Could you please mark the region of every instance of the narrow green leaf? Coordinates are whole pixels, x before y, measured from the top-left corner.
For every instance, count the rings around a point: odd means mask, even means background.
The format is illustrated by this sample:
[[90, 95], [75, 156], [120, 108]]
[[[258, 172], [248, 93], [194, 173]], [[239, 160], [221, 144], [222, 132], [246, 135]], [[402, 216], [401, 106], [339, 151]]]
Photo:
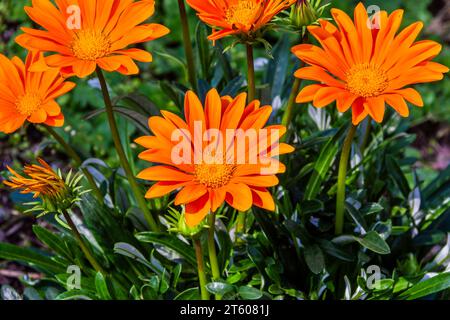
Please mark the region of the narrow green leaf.
[[321, 151], [321, 152], [314, 166], [314, 170], [312, 175], [306, 187], [304, 199], [307, 200], [311, 200], [315, 199], [319, 192], [322, 184], [338, 152], [340, 143], [339, 142], [342, 138], [345, 132], [346, 132], [347, 126], [342, 126], [332, 139], [328, 141]]
[[446, 272], [438, 275], [426, 280], [420, 282], [401, 294], [398, 298], [404, 300], [413, 300], [421, 298], [450, 288], [450, 272]]
[[36, 267], [44, 271], [55, 274], [61, 273], [65, 272], [65, 267], [53, 260], [49, 257], [45, 255], [39, 253], [28, 248], [24, 248], [10, 244], [6, 243], [0, 243], [0, 258], [5, 260], [16, 261], [28, 264], [28, 265]]
[[176, 300], [180, 300], [184, 301], [189, 300], [200, 300], [199, 288], [191, 288], [182, 292], [173, 299]]
[[197, 265], [196, 262], [195, 254], [194, 250], [190, 246], [179, 239], [175, 236], [170, 234], [163, 233], [147, 232], [143, 232], [136, 234], [136, 237], [139, 241], [149, 243], [156, 243], [164, 246], [176, 252], [184, 258], [194, 267]]
[[96, 276], [95, 277], [95, 283], [96, 289], [98, 294], [102, 300], [111, 300], [112, 298], [109, 292], [105, 277], [103, 275], [101, 272], [97, 272]]

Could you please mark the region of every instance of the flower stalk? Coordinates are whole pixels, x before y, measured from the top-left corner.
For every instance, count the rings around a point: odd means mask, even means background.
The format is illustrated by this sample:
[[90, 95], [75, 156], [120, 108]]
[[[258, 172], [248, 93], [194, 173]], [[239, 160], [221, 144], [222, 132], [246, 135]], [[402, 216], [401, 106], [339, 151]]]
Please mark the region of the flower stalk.
[[103, 269], [101, 266], [94, 257], [92, 253], [87, 246], [84, 241], [76, 226], [67, 210], [63, 210], [62, 213], [65, 219], [77, 241], [81, 249], [85, 256], [92, 266], [97, 272], [100, 272], [105, 275], [107, 274]]
[[[288, 103], [284, 112], [282, 120], [282, 125], [289, 129], [289, 126], [292, 120], [293, 114], [293, 106], [294, 108], [296, 98], [301, 86], [302, 80], [298, 78], [295, 78], [290, 96], [288, 102]], [[286, 136], [282, 138], [286, 140]]]
[[255, 72], [254, 65], [254, 55], [253, 48], [252, 44], [248, 43], [246, 44], [247, 56], [248, 78], [248, 101], [249, 103], [255, 100], [256, 94]]
[[192, 87], [193, 91], [198, 92], [197, 77], [193, 52], [188, 19], [185, 5], [184, 0], [178, 0], [180, 14], [181, 22], [183, 37], [183, 43], [187, 62], [189, 82], [190, 82]]
[[338, 184], [336, 206], [335, 234], [340, 236], [343, 232], [345, 207], [346, 193], [346, 178], [348, 165], [352, 143], [356, 132], [357, 126], [351, 125], [350, 129], [348, 133], [344, 142], [339, 165], [338, 180]]
[[[213, 281], [218, 281], [221, 277], [220, 268], [218, 263], [217, 254], [215, 243], [215, 231], [216, 213], [211, 213], [209, 218], [210, 220], [209, 228], [208, 233], [208, 250]], [[216, 294], [215, 297], [216, 300], [221, 300], [222, 298], [221, 296]]]
[[154, 218], [148, 208], [144, 197], [135, 178], [123, 148], [114, 114], [112, 103], [108, 90], [105, 78], [101, 69], [97, 68], [97, 75], [100, 82], [105, 104], [108, 119], [114, 144], [122, 166], [125, 172], [133, 193], [144, 216], [152, 231], [158, 232], [159, 228]]
[[199, 280], [200, 291], [202, 300], [209, 300], [210, 298], [209, 292], [208, 292], [206, 288], [207, 280], [205, 271], [205, 267], [203, 257], [203, 253], [202, 249], [201, 242], [198, 236], [194, 236], [192, 240], [193, 240], [193, 243], [196, 255], [197, 263], [197, 268]]

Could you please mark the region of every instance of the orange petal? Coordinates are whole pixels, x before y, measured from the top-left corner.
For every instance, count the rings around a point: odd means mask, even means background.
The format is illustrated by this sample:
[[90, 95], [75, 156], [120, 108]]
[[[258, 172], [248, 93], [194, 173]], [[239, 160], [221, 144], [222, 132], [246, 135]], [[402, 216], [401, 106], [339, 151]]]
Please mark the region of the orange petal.
[[148, 191], [145, 196], [145, 197], [149, 199], [162, 197], [186, 185], [188, 183], [186, 182], [174, 182], [172, 181], [168, 182], [164, 181], [160, 181], [160, 182], [155, 183]]
[[410, 113], [409, 110], [408, 106], [402, 96], [398, 94], [388, 94], [384, 95], [385, 99], [386, 99], [386, 103], [392, 107], [394, 109], [403, 117], [408, 117]]
[[270, 211], [275, 211], [275, 204], [274, 200], [272, 196], [268, 190], [264, 188], [252, 188], [251, 190], [253, 198], [253, 201], [254, 205], [267, 210]]
[[316, 84], [313, 85], [310, 85], [303, 88], [298, 95], [296, 99], [297, 104], [298, 103], [303, 103], [312, 101], [317, 92], [321, 89], [325, 87], [324, 85]]
[[180, 191], [178, 193], [175, 199], [175, 205], [179, 205], [189, 203], [197, 200], [203, 196], [208, 192], [207, 189], [204, 185], [200, 184], [193, 184], [185, 187]]
[[181, 182], [190, 181], [193, 179], [193, 176], [182, 172], [174, 168], [167, 166], [155, 166], [143, 170], [136, 176], [140, 179], [154, 181], [177, 181]]
[[237, 210], [244, 212], [250, 209], [253, 203], [252, 198], [252, 194], [250, 188], [246, 185], [242, 183], [236, 184], [232, 183], [224, 187], [226, 194], [225, 201], [231, 206]]
[[210, 197], [208, 193], [202, 197], [195, 201], [190, 203], [185, 206], [185, 218], [186, 224], [190, 227], [195, 227], [203, 221], [210, 211], [211, 207]]

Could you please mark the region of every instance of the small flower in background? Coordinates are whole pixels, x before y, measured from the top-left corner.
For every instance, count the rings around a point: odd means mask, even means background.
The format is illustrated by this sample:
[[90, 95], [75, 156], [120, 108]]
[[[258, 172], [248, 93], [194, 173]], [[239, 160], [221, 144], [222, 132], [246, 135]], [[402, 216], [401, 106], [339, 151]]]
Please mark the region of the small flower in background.
[[56, 53], [44, 59], [49, 66], [61, 68], [61, 72], [66, 76], [76, 75], [81, 78], [87, 77], [94, 72], [97, 66], [106, 71], [112, 72], [116, 71], [125, 75], [137, 74], [139, 70], [134, 60], [144, 62], [152, 62], [152, 56], [149, 52], [135, 48], [128, 48], [130, 45], [147, 42], [157, 39], [169, 33], [169, 29], [159, 24], [141, 24], [154, 14], [154, 0], [131, 1], [125, 0], [78, 0], [80, 23], [68, 23], [75, 19], [70, 14], [78, 14], [69, 1], [56, 0], [57, 8], [48, 1], [33, 1], [33, 7], [25, 7], [26, 12], [33, 21], [46, 30], [39, 30], [28, 28], [21, 28], [25, 33], [17, 37], [16, 42], [28, 50], [32, 49]]
[[332, 9], [332, 15], [338, 27], [327, 21], [320, 19], [320, 26], [311, 26], [307, 28], [323, 48], [308, 44], [296, 45], [292, 50], [295, 55], [310, 66], [297, 70], [295, 76], [302, 79], [317, 81], [321, 83], [307, 86], [298, 94], [297, 103], [313, 101], [314, 107], [322, 108], [336, 101], [339, 112], [345, 112], [352, 107], [353, 124], [356, 125], [369, 116], [379, 123], [383, 121], [386, 103], [404, 117], [409, 116], [409, 109], [405, 100], [419, 107], [424, 105], [419, 93], [414, 88], [404, 88], [414, 84], [443, 80], [443, 73], [450, 71], [447, 67], [431, 61], [442, 51], [442, 46], [436, 42], [427, 40], [415, 42], [423, 26], [421, 22], [414, 23], [397, 34], [402, 20], [403, 10], [397, 10], [388, 16], [387, 12], [382, 11], [373, 19], [380, 19], [380, 29], [370, 29], [371, 22], [364, 6], [361, 2], [356, 8], [354, 23], [344, 11]]
[[192, 8], [198, 12], [198, 15], [201, 20], [214, 28], [220, 29], [219, 31], [215, 31], [208, 38], [211, 40], [217, 40], [230, 35], [237, 35], [253, 38], [255, 33], [270, 22], [278, 14], [282, 11], [290, 7], [297, 0], [213, 0], [209, 1], [199, 0], [187, 0], [187, 2]]
[[83, 174], [72, 174], [72, 171], [64, 178], [60, 171], [56, 172], [42, 159], [38, 159], [40, 165], [25, 165], [23, 172], [23, 176], [7, 166], [12, 175], [8, 180], [3, 183], [15, 190], [19, 190], [23, 194], [33, 194], [33, 198], [40, 198], [42, 202], [29, 203], [28, 205], [33, 205], [32, 209], [25, 211], [30, 212], [38, 211], [42, 212], [39, 216], [49, 213], [62, 213], [71, 208], [76, 202], [80, 201], [81, 195], [90, 191], [82, 191], [82, 187], [78, 185], [83, 177]]
[[[286, 129], [282, 126], [271, 126], [264, 128], [273, 110], [270, 106], [260, 107], [259, 101], [255, 100], [246, 106], [246, 94], [242, 94], [235, 98], [221, 97], [214, 88], [207, 95], [204, 109], [199, 99], [193, 92], [187, 92], [185, 99], [185, 121], [173, 113], [162, 111], [163, 117], [150, 117], [149, 126], [155, 136], [137, 138], [136, 143], [149, 149], [140, 154], [139, 158], [152, 163], [163, 164], [145, 169], [139, 174], [138, 178], [151, 181], [157, 181], [146, 194], [146, 198], [159, 198], [181, 188], [175, 199], [175, 205], [185, 205], [186, 222], [189, 227], [198, 226], [209, 212], [215, 212], [225, 202], [239, 211], [247, 211], [253, 205], [269, 210], [275, 210], [275, 202], [267, 189], [278, 184], [276, 174], [284, 172], [286, 167], [273, 157], [294, 151], [292, 147], [283, 143], [278, 143], [278, 139], [285, 133]], [[183, 143], [181, 147], [183, 153], [179, 159], [180, 138]], [[238, 131], [242, 134], [255, 133], [248, 136], [239, 135]]]
[[65, 82], [57, 68], [43, 68], [41, 72], [30, 72], [30, 66], [37, 63], [42, 65], [43, 61], [43, 54], [36, 52], [29, 52], [25, 63], [17, 57], [12, 58], [11, 60], [0, 54], [0, 132], [7, 133], [12, 133], [21, 127], [26, 121], [38, 124], [42, 123], [50, 126], [61, 127], [64, 123], [64, 117], [58, 104], [55, 99], [65, 94], [74, 88], [75, 84], [71, 82]]

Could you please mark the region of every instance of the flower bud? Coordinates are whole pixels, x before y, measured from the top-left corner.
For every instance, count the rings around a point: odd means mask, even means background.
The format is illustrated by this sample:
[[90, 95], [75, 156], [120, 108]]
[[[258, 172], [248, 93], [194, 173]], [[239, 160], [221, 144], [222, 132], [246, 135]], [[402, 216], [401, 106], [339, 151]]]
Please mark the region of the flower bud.
[[32, 212], [36, 211], [41, 212], [40, 216], [50, 213], [62, 213], [72, 208], [76, 202], [80, 200], [81, 195], [89, 191], [82, 191], [82, 187], [78, 185], [83, 176], [80, 174], [73, 175], [71, 171], [64, 179], [59, 169], [56, 173], [43, 159], [38, 159], [40, 165], [25, 165], [23, 172], [24, 176], [16, 172], [8, 166], [8, 169], [12, 174], [9, 181], [5, 181], [4, 184], [14, 189], [19, 190], [23, 194], [33, 194], [33, 198], [40, 198], [40, 202], [27, 203], [26, 205], [33, 205], [32, 209], [25, 212]]
[[194, 227], [190, 227], [187, 225], [184, 212], [180, 213], [174, 209], [169, 209], [169, 213], [165, 217], [169, 225], [169, 231], [174, 232], [187, 237], [192, 237], [196, 235], [202, 231], [206, 227], [207, 223], [207, 219], [206, 218], [199, 224]]
[[291, 7], [289, 18], [285, 19], [289, 28], [295, 31], [300, 31], [303, 33], [305, 33], [308, 26], [316, 23], [322, 16], [325, 9], [329, 4], [321, 6], [322, 0], [298, 0], [296, 4]]

